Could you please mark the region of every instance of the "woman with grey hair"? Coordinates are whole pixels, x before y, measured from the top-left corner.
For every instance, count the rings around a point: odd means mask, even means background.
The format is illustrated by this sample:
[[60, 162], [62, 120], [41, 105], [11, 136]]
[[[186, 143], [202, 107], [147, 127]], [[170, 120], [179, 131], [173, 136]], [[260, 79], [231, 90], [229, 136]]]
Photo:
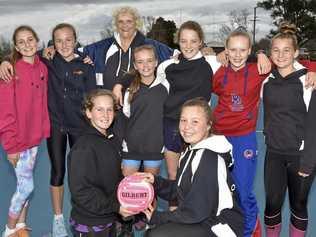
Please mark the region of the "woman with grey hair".
[[132, 57], [134, 48], [146, 44], [152, 45], [155, 47], [157, 54], [159, 63], [170, 58], [174, 51], [166, 45], [155, 40], [147, 38], [140, 32], [141, 22], [139, 13], [136, 9], [128, 6], [117, 8], [113, 13], [113, 22], [115, 31], [113, 36], [102, 40], [92, 44], [88, 45], [83, 48], [83, 53], [90, 57], [94, 64], [98, 85], [99, 85], [106, 89], [113, 89], [114, 84], [116, 84], [118, 79], [119, 79], [133, 68]]

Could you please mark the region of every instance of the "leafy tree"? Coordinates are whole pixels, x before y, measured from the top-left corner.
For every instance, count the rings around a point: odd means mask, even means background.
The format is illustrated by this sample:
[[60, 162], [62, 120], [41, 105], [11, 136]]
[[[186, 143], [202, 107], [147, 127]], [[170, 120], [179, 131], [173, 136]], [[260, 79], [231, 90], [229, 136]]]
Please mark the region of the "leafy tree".
[[[297, 35], [299, 43], [302, 46], [308, 41], [316, 38], [316, 0], [265, 0], [257, 3], [257, 6], [265, 9], [271, 11], [271, 16], [273, 19], [273, 24], [277, 26], [281, 23], [280, 22], [285, 20], [295, 24], [297, 27]], [[270, 37], [274, 35], [277, 31], [271, 30]]]
[[265, 50], [265, 52], [269, 52], [271, 41], [269, 38], [265, 37], [266, 38], [262, 38], [254, 44], [254, 51], [255, 53], [258, 49]]
[[250, 12], [247, 10], [249, 9], [244, 9], [237, 11], [238, 10], [234, 10], [230, 11], [228, 15], [229, 19], [229, 24], [223, 24], [219, 30], [218, 33], [218, 37], [223, 43], [231, 32], [237, 29], [243, 29], [249, 32], [251, 32], [250, 19], [249, 21]]
[[3, 60], [6, 56], [10, 54], [11, 50], [11, 48], [10, 41], [5, 39], [3, 36], [0, 36], [0, 62], [3, 61]]
[[155, 22], [155, 18], [152, 16], [143, 16], [141, 17], [142, 21], [142, 32], [146, 34], [150, 31], [151, 31], [152, 28]]
[[167, 45], [172, 48], [175, 48], [176, 46], [174, 42], [174, 36], [177, 30], [176, 25], [174, 21], [165, 20], [164, 18], [160, 17], [159, 17], [152, 26], [151, 30], [147, 33], [147, 37], [151, 38], [166, 44]]

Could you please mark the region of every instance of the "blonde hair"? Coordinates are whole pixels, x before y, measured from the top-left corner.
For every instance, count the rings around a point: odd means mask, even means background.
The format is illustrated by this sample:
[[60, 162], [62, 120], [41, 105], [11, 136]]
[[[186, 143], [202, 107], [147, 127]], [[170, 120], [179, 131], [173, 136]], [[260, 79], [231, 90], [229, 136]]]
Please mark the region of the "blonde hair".
[[[134, 76], [134, 79], [131, 84], [129, 88], [129, 95], [128, 99], [129, 103], [131, 103], [135, 95], [139, 89], [141, 84], [141, 76], [139, 72], [138, 72], [135, 68], [131, 74]], [[134, 60], [135, 62], [135, 54], [141, 51], [146, 50], [152, 52], [156, 61], [158, 61], [156, 50], [155, 50], [154, 46], [150, 45], [143, 45], [138, 47], [137, 47], [133, 50]]]
[[280, 23], [279, 28], [279, 33], [274, 36], [271, 41], [271, 45], [275, 39], [289, 39], [293, 42], [292, 43], [294, 50], [297, 50], [298, 48], [298, 44], [296, 34], [297, 30], [296, 25], [291, 23], [287, 21], [284, 21]]
[[250, 36], [248, 32], [239, 30], [235, 30], [237, 31], [232, 31], [228, 36], [225, 42], [225, 46], [227, 49], [229, 41], [229, 40], [234, 37], [239, 37], [239, 36], [243, 37], [247, 39], [249, 43], [249, 48], [253, 47], [252, 46], [252, 41]]
[[113, 19], [112, 25], [113, 23], [113, 28], [116, 32], [117, 31], [117, 27], [118, 19], [119, 15], [124, 14], [128, 14], [132, 16], [136, 24], [136, 27], [139, 31], [142, 27], [142, 21], [139, 13], [137, 9], [129, 6], [122, 6], [124, 7], [120, 7], [114, 10], [112, 15]]

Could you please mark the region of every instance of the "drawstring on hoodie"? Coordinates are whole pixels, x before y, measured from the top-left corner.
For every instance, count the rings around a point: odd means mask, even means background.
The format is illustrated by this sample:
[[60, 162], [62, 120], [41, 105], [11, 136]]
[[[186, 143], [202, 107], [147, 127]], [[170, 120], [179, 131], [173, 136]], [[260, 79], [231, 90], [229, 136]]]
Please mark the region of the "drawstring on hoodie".
[[182, 179], [182, 177], [183, 175], [185, 170], [186, 170], [187, 167], [190, 162], [191, 159], [194, 152], [193, 148], [191, 151], [190, 149], [190, 153], [188, 158], [183, 169], [178, 181], [178, 185], [179, 187]]
[[[119, 61], [118, 66], [116, 72], [116, 77], [118, 77], [121, 66], [122, 56], [122, 50], [120, 47], [119, 52]], [[128, 63], [127, 72], [129, 72], [131, 64], [131, 55], [132, 57], [131, 46], [128, 50], [128, 55], [129, 53], [128, 59]]]
[[116, 77], [118, 77], [119, 72], [121, 65], [121, 59], [122, 51], [120, 47], [119, 52], [119, 61], [116, 73]]
[[130, 68], [131, 62], [131, 48], [129, 48], [129, 59], [128, 64], [127, 71], [128, 73]]

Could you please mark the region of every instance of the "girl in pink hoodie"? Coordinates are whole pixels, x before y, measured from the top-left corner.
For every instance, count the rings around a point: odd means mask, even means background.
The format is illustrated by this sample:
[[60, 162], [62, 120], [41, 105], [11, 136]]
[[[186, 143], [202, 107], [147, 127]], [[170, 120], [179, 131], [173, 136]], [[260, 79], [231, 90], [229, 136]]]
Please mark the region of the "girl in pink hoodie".
[[12, 80], [7, 83], [1, 80], [0, 83], [0, 106], [1, 110], [0, 117], [0, 140], [3, 147], [7, 154], [8, 161], [13, 165], [17, 179], [17, 187], [16, 191], [12, 197], [8, 217], [8, 221], [2, 236], [5, 237], [28, 236], [27, 229], [25, 223], [28, 200], [34, 188], [33, 177], [33, 171], [38, 147], [41, 141], [49, 136], [50, 130], [50, 126], [47, 105], [47, 69], [36, 54], [39, 40], [34, 30], [28, 26], [20, 26], [14, 30], [13, 39], [14, 46], [11, 60], [14, 66], [16, 80]]

